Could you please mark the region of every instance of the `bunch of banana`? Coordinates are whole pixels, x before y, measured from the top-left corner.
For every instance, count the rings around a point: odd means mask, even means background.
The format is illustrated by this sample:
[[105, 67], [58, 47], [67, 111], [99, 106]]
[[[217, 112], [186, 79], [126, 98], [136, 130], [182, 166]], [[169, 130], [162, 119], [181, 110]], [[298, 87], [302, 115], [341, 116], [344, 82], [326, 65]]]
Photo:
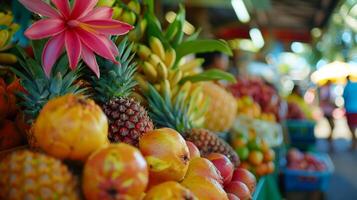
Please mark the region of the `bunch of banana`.
[[[193, 69], [202, 64], [203, 60], [201, 59], [194, 59], [185, 63], [179, 64], [177, 68], [174, 66], [176, 62], [176, 51], [172, 48], [165, 49], [163, 45], [159, 39], [155, 37], [149, 37], [149, 46], [142, 44], [137, 44], [136, 49], [138, 57], [138, 72], [135, 78], [140, 88], [144, 93], [148, 88], [148, 83], [152, 84], [161, 94], [164, 98], [170, 98], [173, 105], [174, 105], [178, 102], [185, 102], [184, 106], [187, 110], [190, 121], [197, 127], [203, 124], [204, 120], [204, 115], [208, 107], [207, 99], [203, 98], [203, 93], [201, 85], [198, 83], [193, 84], [187, 80], [184, 84], [180, 84], [180, 82], [184, 77], [193, 73]], [[179, 97], [181, 101], [178, 100]]]
[[14, 23], [13, 22], [13, 17], [11, 13], [11, 12], [6, 13], [2, 12], [0, 12], [0, 64], [11, 64], [16, 63], [17, 60], [15, 55], [3, 52], [6, 50], [10, 48], [11, 46], [11, 39], [12, 37], [18, 29], [19, 28], [18, 24]]

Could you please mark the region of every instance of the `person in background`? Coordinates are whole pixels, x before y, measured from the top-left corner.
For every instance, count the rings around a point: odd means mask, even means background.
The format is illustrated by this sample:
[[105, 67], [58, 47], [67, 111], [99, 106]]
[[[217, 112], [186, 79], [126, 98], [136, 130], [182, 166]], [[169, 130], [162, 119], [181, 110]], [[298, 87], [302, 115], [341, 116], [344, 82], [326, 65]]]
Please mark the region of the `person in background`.
[[355, 133], [355, 132], [357, 125], [357, 82], [352, 82], [349, 75], [348, 75], [347, 79], [347, 83], [344, 90], [343, 96], [345, 103], [346, 116], [348, 125], [350, 130], [352, 134], [352, 143], [351, 150], [355, 149], [357, 145], [357, 139]]
[[336, 107], [332, 100], [331, 87], [331, 81], [328, 81], [327, 83], [323, 85], [320, 89], [320, 108], [321, 108], [325, 118], [326, 118], [330, 126], [331, 130], [331, 131], [328, 138], [330, 145], [331, 149], [333, 149], [332, 143], [333, 135], [334, 124], [333, 111], [334, 111]]

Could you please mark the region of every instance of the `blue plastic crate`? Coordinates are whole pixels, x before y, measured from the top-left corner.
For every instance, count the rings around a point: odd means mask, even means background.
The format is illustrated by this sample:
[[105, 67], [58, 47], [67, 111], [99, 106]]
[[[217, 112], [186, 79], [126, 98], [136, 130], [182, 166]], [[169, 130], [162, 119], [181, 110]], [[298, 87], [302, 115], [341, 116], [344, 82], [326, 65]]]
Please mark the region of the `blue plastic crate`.
[[316, 124], [314, 121], [304, 120], [287, 120], [285, 124], [288, 131], [291, 145], [300, 149], [305, 150], [315, 145], [316, 141], [316, 138], [314, 134], [314, 129]]
[[328, 187], [330, 178], [334, 170], [334, 166], [330, 158], [327, 154], [321, 153], [310, 153], [313, 155], [319, 160], [326, 164], [326, 171], [314, 171], [296, 170], [292, 170], [287, 168], [285, 164], [282, 170], [284, 177], [284, 183], [286, 191], [325, 191]]

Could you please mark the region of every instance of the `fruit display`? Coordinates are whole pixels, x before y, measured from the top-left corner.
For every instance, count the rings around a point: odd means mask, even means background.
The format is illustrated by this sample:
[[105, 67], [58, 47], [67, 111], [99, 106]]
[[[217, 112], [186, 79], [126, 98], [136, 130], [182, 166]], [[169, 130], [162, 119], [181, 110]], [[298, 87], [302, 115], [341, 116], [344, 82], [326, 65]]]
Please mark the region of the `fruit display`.
[[[153, 1], [87, 0], [54, 0], [50, 2], [41, 0], [18, 0], [27, 9], [35, 13], [32, 24], [25, 32], [25, 36], [31, 40], [31, 54], [18, 45], [11, 49], [18, 62], [8, 67], [11, 78], [0, 76], [0, 155], [4, 155], [0, 162], [0, 199], [74, 199], [145, 199], [210, 200], [247, 199], [252, 196], [256, 182], [249, 174], [239, 173], [240, 159], [236, 151], [224, 139], [220, 138], [218, 132], [229, 130], [235, 121], [238, 103], [228, 91], [214, 82], [219, 80], [234, 81], [234, 76], [219, 70], [209, 70], [201, 73], [198, 69], [204, 60], [187, 56], [192, 54], [213, 51], [218, 51], [228, 54], [232, 53], [227, 44], [220, 40], [196, 40], [195, 35], [184, 35], [185, 9], [181, 7], [173, 22], [164, 27], [155, 15]], [[27, 142], [23, 150], [15, 149]], [[274, 157], [263, 157], [268, 163]]]
[[247, 169], [251, 171], [259, 177], [269, 174], [274, 172], [275, 168], [274, 162], [275, 154], [274, 150], [270, 148], [268, 143], [263, 139], [257, 137], [255, 132], [252, 129], [248, 136], [243, 134], [239, 134], [232, 138], [231, 144], [238, 154], [241, 161], [240, 167]]
[[[243, 113], [246, 113], [247, 111], [246, 105], [252, 105], [250, 109], [252, 109], [248, 113], [252, 112], [254, 116], [262, 112], [260, 118], [266, 119], [271, 121], [280, 120], [279, 114], [280, 100], [279, 95], [275, 89], [271, 86], [265, 83], [262, 79], [253, 77], [251, 78], [247, 78], [239, 77], [237, 79], [237, 83], [229, 85], [228, 88], [232, 93], [239, 101], [241, 106], [238, 106], [238, 114], [240, 111], [240, 109], [243, 109]], [[253, 99], [246, 100], [247, 96]], [[253, 101], [258, 104], [255, 104], [250, 100], [254, 100]], [[260, 109], [256, 107], [259, 105]]]
[[288, 151], [286, 158], [287, 160], [287, 168], [293, 170], [313, 171], [323, 171], [327, 170], [327, 168], [326, 164], [322, 161], [321, 161], [312, 154], [308, 153], [304, 153], [297, 149], [293, 148]]
[[17, 62], [17, 59], [15, 55], [7, 51], [7, 50], [11, 48], [12, 44], [11, 40], [12, 40], [13, 36], [19, 28], [19, 25], [13, 22], [14, 17], [11, 12], [0, 12], [0, 28], [1, 26], [0, 33], [0, 65], [6, 65], [13, 64]]

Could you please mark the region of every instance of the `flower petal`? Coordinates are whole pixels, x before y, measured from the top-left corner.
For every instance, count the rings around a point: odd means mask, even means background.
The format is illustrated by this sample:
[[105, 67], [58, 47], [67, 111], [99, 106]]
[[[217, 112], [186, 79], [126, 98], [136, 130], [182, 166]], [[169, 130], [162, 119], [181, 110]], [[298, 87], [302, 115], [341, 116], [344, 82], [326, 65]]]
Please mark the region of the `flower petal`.
[[64, 30], [65, 26], [63, 21], [60, 19], [43, 19], [39, 21], [38, 21], [33, 24], [25, 31], [25, 35], [30, 39], [36, 40], [37, 39], [41, 39], [56, 35]]
[[83, 60], [88, 66], [96, 75], [99, 79], [100, 76], [100, 73], [98, 64], [96, 60], [94, 52], [87, 47], [86, 45], [82, 45], [82, 51], [81, 55]]
[[116, 62], [115, 57], [115, 55], [113, 55], [113, 51], [111, 46], [108, 46], [109, 42], [107, 41], [108, 39], [82, 29], [76, 29], [78, 35], [83, 43], [94, 52], [101, 56], [105, 58], [113, 61]]
[[51, 0], [52, 2], [57, 8], [63, 16], [64, 18], [68, 19], [70, 15], [70, 10], [71, 12], [69, 2], [68, 0]]
[[127, 33], [134, 28], [133, 26], [126, 23], [115, 20], [110, 20], [105, 19], [103, 20], [96, 20], [86, 21], [85, 24], [91, 28], [97, 31], [98, 33], [108, 35], [123, 35]]
[[58, 58], [61, 54], [64, 44], [65, 33], [62, 33], [50, 39], [46, 44], [43, 50], [42, 57], [42, 62], [44, 69], [45, 73], [49, 78], [51, 70], [54, 64]]
[[72, 11], [71, 16], [72, 19], [77, 19], [86, 16], [96, 5], [98, 1], [99, 0], [75, 0]]
[[56, 18], [60, 18], [61, 17], [56, 10], [55, 11], [52, 7], [41, 0], [19, 0], [19, 2], [23, 4], [27, 9], [35, 13], [48, 17]]
[[101, 38], [101, 39], [106, 45], [107, 46], [109, 47], [113, 55], [116, 56], [119, 54], [118, 49], [114, 42], [113, 41], [109, 39], [104, 36], [97, 36]]
[[113, 14], [113, 9], [109, 7], [98, 7], [100, 8], [96, 8], [88, 13], [88, 14], [80, 19], [78, 20], [84, 22], [86, 21], [102, 19], [111, 19]]
[[81, 42], [76, 32], [71, 30], [69, 30], [65, 32], [65, 45], [69, 61], [70, 67], [72, 70], [76, 69], [78, 63], [80, 58], [81, 52]]

